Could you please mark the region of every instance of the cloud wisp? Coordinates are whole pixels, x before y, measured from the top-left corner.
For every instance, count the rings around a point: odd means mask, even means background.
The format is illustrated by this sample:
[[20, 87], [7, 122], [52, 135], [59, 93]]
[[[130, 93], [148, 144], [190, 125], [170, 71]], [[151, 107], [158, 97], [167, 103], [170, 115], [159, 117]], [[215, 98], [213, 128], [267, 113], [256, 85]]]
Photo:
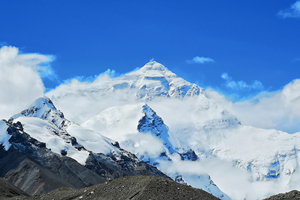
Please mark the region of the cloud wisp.
[[185, 61], [189, 64], [199, 64], [210, 63], [215, 62], [215, 60], [211, 58], [205, 57], [201, 57], [197, 56], [195, 57], [191, 60], [189, 60]]
[[282, 10], [278, 12], [278, 16], [284, 19], [287, 18], [300, 18], [300, 1], [296, 1], [295, 3], [290, 6], [290, 8]]
[[242, 81], [234, 81], [227, 73], [223, 73], [221, 76], [221, 78], [225, 80], [225, 86], [228, 88], [235, 90], [252, 89], [256, 89], [260, 90], [263, 89], [263, 84], [259, 81], [255, 80], [252, 84], [247, 84], [246, 82]]

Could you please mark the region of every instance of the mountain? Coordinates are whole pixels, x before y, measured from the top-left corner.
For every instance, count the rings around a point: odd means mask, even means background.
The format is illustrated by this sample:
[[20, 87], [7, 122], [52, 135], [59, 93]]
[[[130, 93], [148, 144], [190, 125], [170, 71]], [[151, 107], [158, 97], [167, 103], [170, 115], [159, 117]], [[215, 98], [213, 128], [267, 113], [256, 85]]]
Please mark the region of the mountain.
[[[156, 168], [143, 161], [139, 160], [135, 155], [121, 148], [117, 142], [107, 138], [97, 133], [82, 127], [64, 118], [64, 116], [61, 111], [57, 110], [49, 98], [44, 97], [38, 99], [26, 109], [9, 119], [0, 121], [0, 176], [3, 177], [11, 183], [31, 195], [46, 193], [60, 187], [66, 187], [81, 188], [105, 182], [107, 180], [124, 176], [137, 175], [143, 173], [170, 178]], [[140, 166], [144, 167], [143, 172], [136, 170]]]
[[112, 86], [115, 90], [119, 89], [130, 88], [136, 88], [137, 92], [136, 97], [143, 99], [152, 99], [159, 96], [175, 98], [181, 98], [198, 95], [203, 93], [203, 88], [198, 87], [196, 84], [192, 84], [179, 77], [164, 66], [159, 63], [153, 61], [148, 63], [140, 69], [136, 71], [127, 74], [122, 77], [118, 78], [117, 82]]
[[[152, 176], [132, 176], [130, 177], [124, 177], [112, 180], [101, 184], [78, 190], [69, 188], [62, 188], [54, 191], [48, 194], [31, 197], [17, 197], [18, 200], [27, 199], [25, 200], [41, 199], [45, 200], [62, 199], [80, 199], [95, 200], [104, 199], [108, 200], [123, 199], [142, 200], [147, 199], [190, 199], [213, 200], [219, 199], [210, 194], [200, 189], [192, 188], [192, 187], [177, 183], [169, 179], [165, 179], [160, 177]], [[12, 200], [14, 199], [8, 198]]]
[[[181, 143], [175, 138], [169, 136], [169, 128], [164, 123], [161, 117], [158, 116], [154, 110], [144, 103], [139, 104], [129, 105], [108, 108], [93, 118], [80, 125], [83, 127], [89, 128], [94, 131], [100, 132], [104, 135], [118, 141], [124, 148], [134, 153], [141, 159], [157, 167], [161, 170], [165, 170], [159, 163], [166, 161], [171, 163], [179, 158], [183, 161], [194, 161], [198, 160], [198, 157], [192, 149], [187, 149], [177, 146], [172, 145]], [[208, 175], [204, 173], [193, 177], [195, 181], [187, 183], [202, 189], [222, 199], [229, 199], [229, 197], [220, 190], [214, 183]], [[168, 175], [179, 182], [186, 184], [186, 180], [191, 178], [190, 174], [180, 172], [170, 173], [164, 172]]]
[[[45, 94], [51, 99], [45, 97], [38, 100], [23, 111], [6, 121], [0, 121], [0, 141], [2, 145], [0, 161], [0, 175], [21, 188], [29, 187], [24, 191], [33, 194], [52, 190], [46, 188], [38, 189], [33, 185], [18, 181], [22, 175], [27, 180], [37, 179], [52, 187], [68, 186], [69, 183], [76, 188], [92, 185], [112, 178], [144, 173], [133, 169], [140, 166], [146, 166], [147, 173], [165, 177], [170, 177], [180, 183], [203, 189], [223, 199], [261, 199], [280, 192], [298, 189], [299, 169], [300, 133], [290, 134], [272, 129], [262, 129], [244, 125], [234, 116], [207, 96], [202, 88], [179, 77], [161, 64], [154, 61], [133, 72], [114, 78], [106, 74], [99, 75], [95, 80], [83, 82], [74, 79]], [[27, 168], [35, 172], [32, 176], [25, 173]], [[54, 170], [53, 163], [64, 171]], [[66, 178], [63, 174], [75, 174]], [[58, 111], [54, 104], [63, 112]]]
[[203, 88], [184, 80], [169, 70], [164, 66], [157, 62], [153, 61], [148, 63], [140, 69], [124, 75], [120, 77], [114, 78], [112, 82], [110, 78], [101, 76], [93, 82], [89, 84], [82, 85], [77, 82], [72, 82], [77, 86], [73, 88], [71, 84], [62, 85], [55, 90], [48, 93], [47, 95], [52, 99], [60, 98], [64, 96], [73, 95], [83, 95], [88, 96], [92, 98], [96, 98], [104, 94], [100, 93], [107, 92], [112, 92], [122, 90], [130, 89], [131, 95], [135, 95], [135, 98], [147, 100], [162, 96], [163, 97], [177, 98], [181, 98], [203, 94]]

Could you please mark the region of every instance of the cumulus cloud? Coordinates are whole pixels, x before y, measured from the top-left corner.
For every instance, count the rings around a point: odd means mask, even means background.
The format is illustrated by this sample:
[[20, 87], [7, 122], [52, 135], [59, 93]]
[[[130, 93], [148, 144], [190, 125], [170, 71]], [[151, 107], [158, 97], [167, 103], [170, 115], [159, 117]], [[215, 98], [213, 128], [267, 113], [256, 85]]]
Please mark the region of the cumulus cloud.
[[195, 57], [191, 60], [189, 60], [185, 61], [189, 64], [202, 64], [211, 62], [215, 62], [214, 59], [206, 57], [201, 57], [197, 56]]
[[252, 84], [247, 84], [246, 82], [242, 81], [234, 81], [227, 73], [223, 73], [221, 76], [221, 78], [225, 80], [225, 86], [228, 88], [236, 90], [247, 89], [263, 89], [263, 84], [259, 81], [255, 80]]
[[287, 18], [300, 18], [300, 1], [296, 1], [295, 3], [290, 6], [290, 8], [283, 10], [282, 10], [278, 12], [278, 16], [284, 18], [284, 19]]
[[45, 89], [41, 77], [56, 77], [49, 63], [55, 58], [52, 56], [47, 56], [35, 53], [31, 54], [21, 54], [18, 49], [19, 48], [8, 46], [3, 46], [0, 50], [0, 117], [1, 119], [5, 118], [6, 119], [10, 117], [14, 114], [20, 111], [37, 98], [42, 97]]

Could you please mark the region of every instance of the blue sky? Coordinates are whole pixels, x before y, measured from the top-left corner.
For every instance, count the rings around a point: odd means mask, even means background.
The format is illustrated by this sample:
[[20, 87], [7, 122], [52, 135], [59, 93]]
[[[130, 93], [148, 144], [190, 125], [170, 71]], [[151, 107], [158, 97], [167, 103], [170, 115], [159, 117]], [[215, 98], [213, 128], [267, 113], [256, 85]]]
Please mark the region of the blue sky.
[[23, 53], [36, 53], [52, 55], [56, 58], [51, 64], [55, 77], [47, 76], [43, 79], [46, 88], [54, 88], [65, 80], [77, 76], [95, 76], [109, 69], [114, 70], [118, 73], [125, 73], [143, 65], [153, 58], [180, 76], [205, 88], [211, 87], [229, 96], [233, 96], [236, 100], [246, 98], [263, 91], [274, 91], [280, 89], [294, 79], [299, 78], [300, 54], [300, 3], [294, 0], [258, 1], [218, 1], [214, 0], [190, 1], [167, 0], [161, 1], [152, 0], [126, 1], [89, 0], [85, 1], [69, 0], [60, 1], [56, 0], [48, 1], [44, 0], [40, 1], [34, 0], [22, 1], [11, 0], [9, 1], [0, 1], [0, 46], [9, 45], [18, 47]]

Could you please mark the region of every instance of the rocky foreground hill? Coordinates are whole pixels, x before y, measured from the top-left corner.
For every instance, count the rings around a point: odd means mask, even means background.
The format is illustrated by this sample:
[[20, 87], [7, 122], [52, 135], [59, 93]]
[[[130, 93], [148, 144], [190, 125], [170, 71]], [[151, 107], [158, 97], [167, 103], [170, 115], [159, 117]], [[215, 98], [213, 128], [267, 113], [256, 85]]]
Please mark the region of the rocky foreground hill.
[[27, 197], [25, 196], [30, 196], [24, 192], [4, 179], [0, 178], [0, 199], [4, 199], [8, 197], [22, 196]]
[[80, 189], [68, 188], [60, 188], [47, 194], [32, 196], [31, 197], [25, 196], [17, 196], [9, 198], [0, 198], [6, 200], [41, 200], [39, 199], [48, 200], [62, 200], [60, 199], [69, 200], [78, 200], [82, 199], [87, 200], [101, 200], [99, 199], [112, 200], [120, 199], [124, 200], [128, 199], [133, 200], [156, 199], [190, 199], [213, 200], [217, 200], [218, 198], [200, 189], [193, 188], [193, 187], [181, 184], [169, 179], [164, 178], [155, 176], [142, 175], [140, 176], [136, 176], [124, 177], [105, 182], [105, 183], [92, 186]]
[[[161, 177], [145, 175], [140, 175], [138, 176], [129, 176], [111, 180], [104, 183], [80, 189], [68, 188], [60, 188], [46, 194], [30, 196], [21, 190], [7, 182], [6, 180], [0, 178], [0, 200], [58, 200], [103, 200], [101, 199], [110, 200], [114, 200], [118, 199], [127, 200], [141, 200], [148, 199], [157, 200], [178, 199], [182, 200], [186, 199], [190, 200], [194, 199], [207, 200], [215, 200], [219, 199], [203, 190], [186, 185], [178, 183], [170, 179], [166, 179]], [[300, 192], [295, 190], [289, 192], [275, 195], [263, 200], [300, 200]]]

